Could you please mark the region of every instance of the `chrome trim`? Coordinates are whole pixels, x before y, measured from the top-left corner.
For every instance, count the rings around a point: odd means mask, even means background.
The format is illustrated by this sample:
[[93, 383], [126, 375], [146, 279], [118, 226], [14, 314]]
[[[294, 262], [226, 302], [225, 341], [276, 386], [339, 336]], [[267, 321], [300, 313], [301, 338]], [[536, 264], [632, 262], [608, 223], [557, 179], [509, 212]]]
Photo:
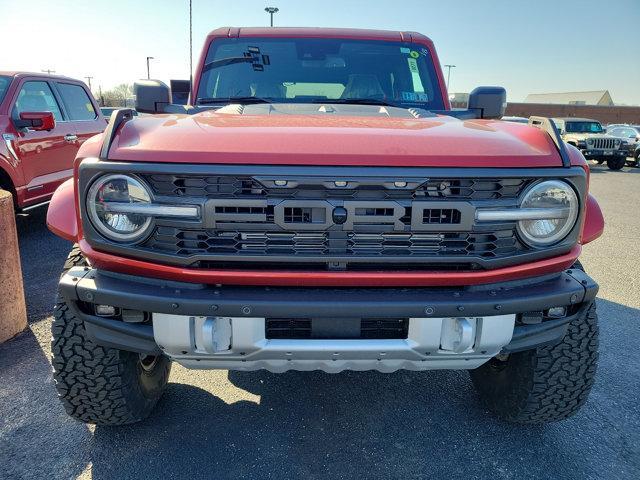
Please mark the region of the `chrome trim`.
[[8, 151], [10, 155], [13, 160], [10, 164], [15, 168], [17, 168], [20, 162], [20, 160], [13, 146], [13, 141], [17, 139], [14, 134], [3, 134], [2, 136]]
[[199, 208], [195, 206], [174, 206], [161, 204], [127, 203], [123, 203], [109, 202], [102, 205], [105, 210], [114, 213], [125, 213], [140, 214], [150, 216], [174, 217], [199, 218]]
[[549, 219], [568, 218], [570, 214], [570, 208], [514, 208], [510, 209], [490, 210], [476, 210], [476, 220], [481, 222], [484, 221], [510, 221], [533, 220]]

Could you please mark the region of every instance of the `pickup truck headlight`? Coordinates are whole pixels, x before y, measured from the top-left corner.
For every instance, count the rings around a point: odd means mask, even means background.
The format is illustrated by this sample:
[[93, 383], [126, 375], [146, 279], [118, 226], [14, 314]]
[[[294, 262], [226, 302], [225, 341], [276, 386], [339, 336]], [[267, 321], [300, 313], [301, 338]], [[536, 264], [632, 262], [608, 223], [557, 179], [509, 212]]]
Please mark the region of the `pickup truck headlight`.
[[109, 174], [98, 178], [91, 186], [88, 192], [86, 203], [87, 211], [92, 224], [102, 235], [111, 240], [119, 242], [134, 242], [144, 237], [150, 230], [153, 217], [144, 213], [146, 207], [151, 207], [152, 195], [151, 190], [135, 177], [122, 174]]
[[535, 184], [524, 194], [520, 205], [520, 209], [526, 209], [534, 213], [531, 219], [523, 219], [518, 222], [518, 230], [523, 240], [531, 246], [536, 247], [548, 246], [558, 242], [565, 238], [573, 228], [578, 218], [579, 202], [576, 194], [572, 187], [563, 181], [555, 180], [550, 180]]

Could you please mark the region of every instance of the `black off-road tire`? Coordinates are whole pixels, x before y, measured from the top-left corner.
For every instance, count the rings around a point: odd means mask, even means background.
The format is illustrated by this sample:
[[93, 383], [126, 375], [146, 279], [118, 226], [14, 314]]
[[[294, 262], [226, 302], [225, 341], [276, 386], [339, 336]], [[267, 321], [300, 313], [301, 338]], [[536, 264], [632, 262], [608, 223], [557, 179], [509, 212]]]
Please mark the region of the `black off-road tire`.
[[586, 401], [593, 385], [597, 366], [598, 352], [598, 326], [595, 302], [586, 311], [583, 315], [570, 323], [565, 337], [559, 344], [511, 354], [505, 359], [495, 358], [477, 369], [470, 371], [472, 381], [481, 398], [488, 408], [500, 417], [511, 422], [525, 424], [543, 424], [568, 418], [577, 412]]
[[626, 158], [622, 157], [618, 157], [620, 158], [612, 158], [607, 160], [607, 165], [610, 170], [614, 170], [615, 171], [620, 170], [625, 166], [626, 162]]
[[[96, 345], [87, 337], [83, 321], [76, 316], [59, 294], [54, 309], [54, 321], [52, 327], [52, 362], [54, 370], [54, 379], [59, 398], [68, 414], [80, 421], [102, 425], [119, 425], [137, 422], [147, 417], [156, 405], [168, 381], [171, 363], [166, 356], [143, 357], [139, 354]], [[64, 272], [75, 266], [86, 266], [87, 262], [78, 248], [74, 246], [64, 266]]]

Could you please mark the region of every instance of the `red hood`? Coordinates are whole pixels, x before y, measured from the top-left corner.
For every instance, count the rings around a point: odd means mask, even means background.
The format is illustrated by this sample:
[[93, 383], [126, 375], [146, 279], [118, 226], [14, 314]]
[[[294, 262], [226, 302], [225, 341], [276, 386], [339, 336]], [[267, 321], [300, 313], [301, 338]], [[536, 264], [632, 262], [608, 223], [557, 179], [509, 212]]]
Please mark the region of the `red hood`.
[[364, 115], [306, 114], [248, 114], [239, 107], [233, 114], [208, 111], [192, 115], [166, 114], [140, 117], [125, 124], [113, 143], [109, 156], [112, 160], [194, 163], [288, 164], [305, 165], [405, 166], [518, 167], [561, 167], [561, 159], [550, 137], [542, 130], [515, 123], [486, 120], [461, 120], [444, 116], [417, 119], [405, 113], [401, 118], [380, 114], [380, 107], [375, 107]]

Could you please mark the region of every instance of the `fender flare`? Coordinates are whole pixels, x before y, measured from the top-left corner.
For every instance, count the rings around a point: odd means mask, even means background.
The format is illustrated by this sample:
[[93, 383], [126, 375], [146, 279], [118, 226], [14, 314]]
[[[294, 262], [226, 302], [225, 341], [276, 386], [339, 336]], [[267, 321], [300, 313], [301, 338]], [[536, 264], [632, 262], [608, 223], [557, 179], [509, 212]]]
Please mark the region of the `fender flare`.
[[78, 218], [75, 197], [75, 188], [74, 179], [70, 178], [60, 185], [53, 194], [47, 213], [46, 223], [50, 231], [56, 235], [62, 238], [75, 243], [79, 240]]
[[600, 237], [603, 233], [605, 224], [603, 215], [600, 207], [597, 201], [593, 195], [589, 194], [587, 198], [585, 217], [582, 234], [581, 243], [584, 245], [593, 241]]

